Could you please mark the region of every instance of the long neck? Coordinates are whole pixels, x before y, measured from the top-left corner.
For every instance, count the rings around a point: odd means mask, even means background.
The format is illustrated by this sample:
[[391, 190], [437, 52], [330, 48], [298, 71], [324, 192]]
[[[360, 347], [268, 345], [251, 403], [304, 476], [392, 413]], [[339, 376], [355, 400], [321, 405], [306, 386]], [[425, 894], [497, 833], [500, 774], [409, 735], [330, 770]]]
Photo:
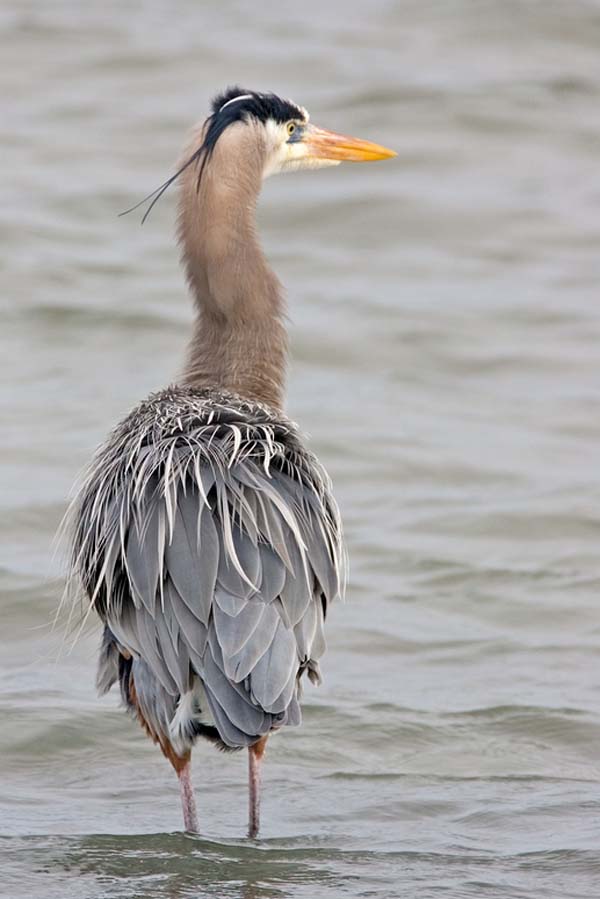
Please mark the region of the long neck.
[[183, 173], [179, 209], [179, 237], [182, 248], [182, 259], [195, 302], [196, 318], [183, 377], [185, 383], [200, 387], [215, 387], [234, 392], [245, 398], [281, 408], [283, 403], [287, 356], [287, 335], [282, 319], [285, 311], [281, 286], [262, 253], [255, 231], [255, 207], [261, 184], [262, 165], [258, 153], [243, 154], [247, 161], [243, 170], [233, 168], [227, 158], [226, 148], [217, 147], [205, 168], [198, 187], [198, 165], [192, 165]]

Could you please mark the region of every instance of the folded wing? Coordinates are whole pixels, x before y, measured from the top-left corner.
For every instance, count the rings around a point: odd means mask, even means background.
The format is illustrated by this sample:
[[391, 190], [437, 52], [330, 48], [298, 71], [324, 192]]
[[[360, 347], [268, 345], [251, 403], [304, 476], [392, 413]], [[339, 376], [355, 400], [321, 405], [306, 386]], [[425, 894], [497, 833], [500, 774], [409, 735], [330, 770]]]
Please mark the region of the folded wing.
[[136, 488], [125, 490], [104, 508], [103, 592], [104, 618], [119, 644], [146, 664], [166, 694], [176, 698], [190, 691], [195, 675], [201, 680], [206, 700], [221, 739], [229, 746], [245, 746], [277, 726], [299, 723], [298, 678], [306, 670], [312, 679], [319, 679], [318, 661], [325, 649], [323, 624], [328, 604], [340, 593], [341, 566], [336, 511], [308, 466], [265, 466], [248, 457], [226, 467], [190, 458], [189, 448], [175, 448], [170, 460], [170, 478], [163, 468], [132, 480]]

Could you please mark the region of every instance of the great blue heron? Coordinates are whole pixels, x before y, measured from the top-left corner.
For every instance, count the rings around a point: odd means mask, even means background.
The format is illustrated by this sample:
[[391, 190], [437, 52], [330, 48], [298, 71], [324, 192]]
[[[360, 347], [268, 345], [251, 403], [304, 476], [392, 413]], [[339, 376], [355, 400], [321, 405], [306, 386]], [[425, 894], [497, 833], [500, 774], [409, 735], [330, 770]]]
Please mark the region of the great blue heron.
[[105, 624], [96, 683], [103, 694], [118, 680], [124, 703], [171, 763], [179, 778], [185, 828], [199, 830], [190, 773], [191, 748], [200, 735], [223, 749], [249, 748], [249, 835], [255, 838], [259, 827], [260, 765], [269, 733], [300, 722], [299, 694], [302, 674], [319, 683], [319, 660], [325, 649], [323, 626], [328, 604], [343, 592], [345, 558], [339, 516], [327, 475], [283, 411], [287, 343], [281, 287], [263, 255], [255, 233], [254, 212], [263, 178], [276, 172], [387, 158], [396, 155], [381, 146], [316, 128], [303, 108], [276, 96], [235, 87], [215, 98], [210, 116], [194, 136], [177, 173], [149, 197], [153, 204], [174, 179], [180, 179], [179, 228], [182, 256], [197, 315], [185, 369], [179, 383], [149, 397], [134, 409], [97, 451], [73, 505], [72, 571]]

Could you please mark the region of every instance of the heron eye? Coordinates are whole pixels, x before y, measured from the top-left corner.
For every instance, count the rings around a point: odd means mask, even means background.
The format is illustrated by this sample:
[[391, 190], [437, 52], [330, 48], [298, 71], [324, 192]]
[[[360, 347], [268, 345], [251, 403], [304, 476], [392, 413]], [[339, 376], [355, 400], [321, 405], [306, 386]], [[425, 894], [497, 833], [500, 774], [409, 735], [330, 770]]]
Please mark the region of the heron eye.
[[296, 124], [293, 122], [288, 122], [287, 127], [287, 132], [290, 137], [296, 130]]

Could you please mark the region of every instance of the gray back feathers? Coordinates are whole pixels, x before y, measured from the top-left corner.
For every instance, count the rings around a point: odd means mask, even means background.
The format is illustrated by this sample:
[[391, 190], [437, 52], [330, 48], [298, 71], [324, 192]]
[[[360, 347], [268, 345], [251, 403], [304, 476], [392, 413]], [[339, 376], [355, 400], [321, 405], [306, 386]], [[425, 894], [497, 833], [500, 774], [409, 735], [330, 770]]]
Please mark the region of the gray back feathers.
[[[174, 387], [148, 398], [127, 417], [97, 453], [73, 507], [73, 567], [90, 599], [120, 646], [143, 664], [142, 694], [154, 722], [171, 721], [179, 698], [194, 690], [196, 678], [222, 741], [231, 747], [247, 745], [276, 726], [299, 723], [298, 678], [305, 669], [312, 679], [319, 680], [318, 661], [325, 649], [323, 623], [328, 603], [343, 592], [345, 563], [339, 518], [327, 475], [301, 442], [295, 425], [267, 407], [216, 391]], [[106, 670], [100, 669], [100, 686], [106, 690], [117, 677], [113, 658]]]

